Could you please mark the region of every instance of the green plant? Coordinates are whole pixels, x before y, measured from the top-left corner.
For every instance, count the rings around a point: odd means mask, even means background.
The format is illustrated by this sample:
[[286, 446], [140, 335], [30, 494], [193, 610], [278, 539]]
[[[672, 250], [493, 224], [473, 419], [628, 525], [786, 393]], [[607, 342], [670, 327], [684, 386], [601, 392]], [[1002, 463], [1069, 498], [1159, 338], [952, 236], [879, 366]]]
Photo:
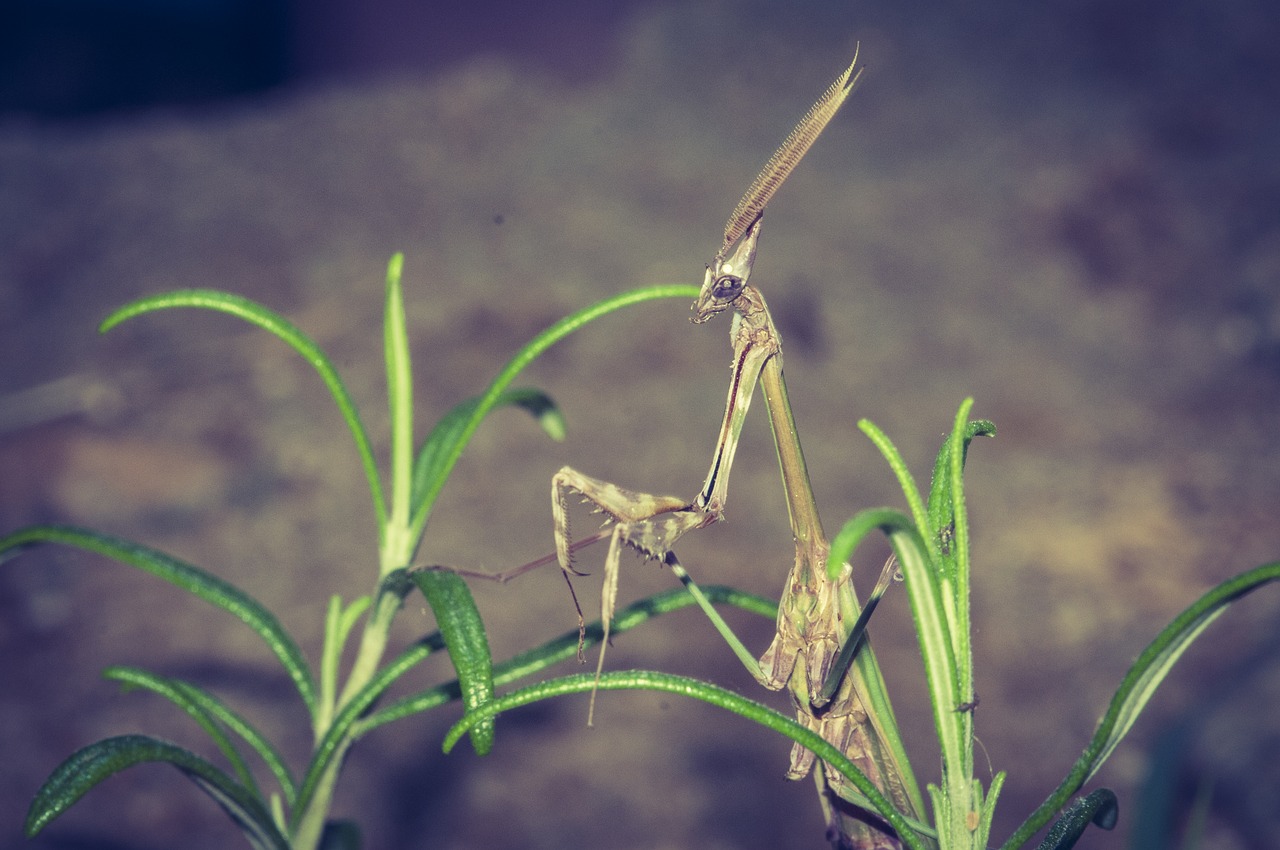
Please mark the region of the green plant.
[[[461, 699], [469, 712], [492, 700], [495, 687], [533, 674], [577, 651], [576, 632], [494, 666], [480, 616], [463, 579], [448, 571], [409, 568], [434, 504], [455, 464], [484, 417], [499, 407], [514, 406], [532, 413], [549, 435], [559, 439], [565, 426], [551, 398], [536, 390], [510, 386], [520, 372], [546, 349], [585, 324], [631, 304], [665, 297], [688, 297], [691, 286], [650, 287], [609, 298], [557, 322], [519, 350], [482, 394], [462, 402], [442, 416], [415, 452], [412, 413], [412, 378], [400, 281], [403, 259], [397, 254], [388, 265], [385, 303], [384, 346], [391, 417], [390, 488], [386, 496], [371, 440], [350, 395], [330, 360], [311, 339], [281, 316], [245, 298], [211, 290], [178, 291], [136, 301], [112, 313], [100, 326], [103, 332], [142, 314], [186, 306], [232, 314], [281, 338], [311, 364], [332, 394], [353, 436], [365, 472], [378, 525], [379, 568], [371, 593], [347, 602], [334, 595], [326, 611], [322, 655], [315, 669], [274, 614], [245, 592], [198, 567], [151, 548], [99, 532], [68, 526], [35, 525], [0, 537], [0, 562], [36, 544], [59, 543], [98, 553], [161, 578], [240, 619], [255, 630], [286, 671], [306, 711], [315, 742], [310, 762], [296, 775], [272, 743], [222, 699], [198, 685], [131, 667], [108, 667], [104, 676], [125, 686], [152, 691], [170, 700], [203, 728], [226, 761], [225, 769], [182, 747], [144, 735], [114, 737], [84, 747], [56, 769], [34, 797], [25, 826], [28, 835], [37, 834], [101, 780], [143, 761], [168, 763], [184, 773], [229, 813], [255, 848], [349, 847], [357, 840], [353, 824], [329, 822], [328, 813], [344, 757], [359, 738], [386, 723]], [[378, 709], [377, 702], [398, 678], [440, 650], [446, 650], [458, 676], [455, 682], [423, 691]], [[386, 660], [389, 629], [406, 596], [416, 590], [425, 596], [439, 628]], [[619, 629], [689, 603], [674, 592], [630, 612]], [[258, 786], [244, 753], [251, 751], [265, 764], [278, 787], [268, 793]], [[495, 736], [491, 719], [473, 725], [470, 736], [477, 753], [488, 753]], [[342, 680], [339, 659], [360, 626], [355, 660]], [[716, 591], [719, 598], [768, 605], [736, 593]], [[598, 626], [588, 636], [598, 640]]]
[[[474, 725], [508, 709], [560, 695], [600, 690], [648, 689], [685, 695], [740, 714], [809, 748], [856, 787], [862, 796], [857, 802], [882, 816], [909, 848], [985, 848], [996, 801], [1006, 776], [998, 771], [985, 793], [974, 772], [971, 706], [957, 700], [972, 685], [969, 600], [971, 573], [968, 526], [963, 486], [963, 465], [973, 438], [994, 434], [994, 425], [986, 420], [967, 421], [973, 400], [966, 400], [957, 412], [950, 435], [937, 455], [927, 499], [922, 495], [895, 445], [867, 419], [859, 426], [878, 447], [898, 479], [909, 507], [906, 513], [892, 508], [868, 509], [850, 519], [832, 540], [827, 572], [834, 579], [857, 546], [876, 530], [886, 535], [902, 570], [923, 659], [942, 763], [942, 785], [928, 787], [934, 815], [932, 825], [904, 817], [846, 753], [781, 713], [710, 683], [644, 670], [605, 673], [596, 681], [588, 675], [562, 677], [523, 688], [481, 706], [456, 724], [446, 737], [445, 748], [450, 749]], [[1071, 848], [1091, 823], [1108, 829], [1115, 825], [1118, 804], [1114, 793], [1104, 787], [1072, 800], [1111, 755], [1181, 654], [1230, 604], [1280, 576], [1280, 561], [1245, 572], [1212, 588], [1168, 624], [1142, 652], [1121, 681], [1095, 733], [1057, 788], [1000, 846], [1003, 850], [1024, 847], [1038, 831], [1053, 822], [1039, 849], [1044, 850]]]
[[[557, 408], [545, 393], [510, 386], [521, 370], [546, 349], [586, 323], [643, 300], [696, 297], [696, 286], [649, 287], [606, 299], [551, 326], [518, 352], [482, 394], [460, 403], [441, 418], [415, 452], [411, 411], [411, 377], [400, 283], [402, 258], [394, 257], [387, 273], [384, 339], [391, 414], [390, 497], [386, 498], [369, 436], [340, 378], [323, 351], [284, 318], [244, 298], [206, 290], [177, 292], [133, 302], [105, 319], [103, 331], [140, 314], [177, 307], [196, 307], [231, 313], [282, 338], [311, 363], [331, 391], [356, 441], [378, 521], [380, 565], [371, 594], [346, 602], [334, 596], [326, 612], [323, 651], [315, 669], [273, 614], [248, 595], [208, 572], [148, 547], [100, 533], [66, 526], [34, 526], [0, 537], [0, 562], [37, 543], [62, 543], [102, 554], [166, 580], [241, 619], [256, 631], [287, 672], [306, 711], [315, 742], [309, 763], [296, 775], [274, 746], [218, 696], [195, 684], [129, 667], [109, 667], [107, 678], [162, 695], [198, 721], [226, 762], [223, 768], [185, 748], [144, 735], [115, 737], [89, 745], [67, 759], [38, 790], [26, 822], [27, 834], [38, 833], [101, 780], [140, 762], [163, 762], [178, 768], [228, 812], [255, 848], [358, 848], [356, 825], [329, 820], [329, 810], [344, 758], [359, 739], [382, 726], [461, 699], [466, 711], [443, 742], [447, 752], [466, 734], [481, 755], [493, 746], [495, 716], [518, 705], [590, 690], [645, 689], [680, 694], [732, 710], [812, 750], [861, 794], [855, 802], [881, 815], [909, 847], [983, 847], [1004, 776], [998, 773], [985, 791], [973, 774], [971, 714], [958, 695], [972, 692], [969, 592], [972, 571], [963, 484], [963, 466], [972, 439], [994, 432], [990, 422], [969, 420], [971, 401], [962, 404], [935, 463], [928, 495], [921, 493], [892, 442], [867, 421], [860, 425], [879, 448], [902, 486], [908, 510], [881, 508], [858, 513], [834, 536], [826, 568], [833, 577], [865, 537], [879, 530], [888, 538], [904, 576], [925, 668], [943, 765], [942, 783], [929, 788], [932, 823], [904, 817], [843, 751], [794, 719], [714, 684], [648, 670], [561, 676], [498, 695], [497, 691], [577, 653], [580, 636], [574, 631], [495, 665], [479, 614], [463, 579], [453, 571], [409, 568], [433, 505], [459, 456], [487, 413], [504, 405], [530, 411], [554, 437], [564, 429]], [[1056, 818], [1041, 848], [1070, 848], [1090, 822], [1105, 825], [1114, 818], [1116, 800], [1105, 788], [1071, 801], [1119, 743], [1179, 655], [1231, 602], [1280, 576], [1280, 564], [1272, 562], [1212, 588], [1160, 633], [1124, 677], [1096, 733], [1055, 792], [1001, 846], [1019, 847]], [[422, 592], [439, 627], [388, 658], [388, 629], [409, 593]], [[392, 682], [443, 649], [457, 672], [457, 680], [379, 705]], [[694, 593], [676, 587], [615, 612], [610, 631], [617, 634], [695, 601]], [[686, 584], [709, 604], [731, 604], [766, 617], [777, 617], [777, 603], [725, 587], [698, 588], [685, 576]], [[249, 751], [264, 763], [278, 787], [268, 792], [258, 786], [246, 755]], [[341, 680], [339, 658], [359, 628], [355, 662]], [[868, 653], [848, 652], [840, 663], [868, 664]], [[587, 643], [599, 642], [603, 629], [598, 622], [585, 630]]]

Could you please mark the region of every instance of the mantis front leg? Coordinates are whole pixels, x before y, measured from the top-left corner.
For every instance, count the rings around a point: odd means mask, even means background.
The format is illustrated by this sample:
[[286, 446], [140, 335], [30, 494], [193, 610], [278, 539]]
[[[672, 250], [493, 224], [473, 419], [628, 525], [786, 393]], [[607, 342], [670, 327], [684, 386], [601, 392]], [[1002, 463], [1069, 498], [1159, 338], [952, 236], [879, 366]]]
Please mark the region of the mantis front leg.
[[[733, 364], [726, 408], [708, 475], [700, 494], [691, 502], [670, 496], [658, 496], [633, 491], [585, 475], [567, 466], [553, 476], [552, 489], [554, 532], [557, 559], [567, 579], [580, 573], [572, 563], [572, 542], [567, 511], [569, 494], [575, 492], [614, 523], [609, 539], [601, 596], [603, 637], [596, 675], [601, 673], [616, 601], [622, 551], [630, 547], [647, 558], [658, 559], [679, 568], [671, 549], [679, 538], [688, 532], [722, 520], [729, 475], [753, 392], [765, 363], [779, 352], [778, 338], [769, 319], [767, 327], [735, 320], [733, 335]], [[750, 668], [756, 663], [731, 631], [723, 632]], [[580, 645], [585, 637], [585, 620], [578, 606]], [[593, 721], [594, 701], [593, 694], [588, 722]], [[750, 251], [754, 254], [755, 234], [752, 230]], [[714, 613], [708, 602], [703, 608]], [[712, 619], [723, 622], [716, 613]]]

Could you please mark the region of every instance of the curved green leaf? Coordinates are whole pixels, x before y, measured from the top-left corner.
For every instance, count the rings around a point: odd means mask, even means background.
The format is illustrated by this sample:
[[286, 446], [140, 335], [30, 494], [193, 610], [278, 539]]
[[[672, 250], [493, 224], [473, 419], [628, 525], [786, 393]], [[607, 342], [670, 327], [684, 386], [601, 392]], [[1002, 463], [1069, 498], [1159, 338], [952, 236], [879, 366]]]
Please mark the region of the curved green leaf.
[[[967, 421], [973, 405], [973, 398], [965, 398], [954, 417], [949, 436], [939, 454], [940, 469], [936, 473], [944, 482], [937, 495], [937, 506], [932, 489], [928, 506], [934, 537], [929, 540], [933, 580], [937, 585], [936, 599], [941, 600], [949, 652], [946, 660], [950, 673], [949, 685], [951, 702], [933, 706], [946, 772], [946, 794], [949, 799], [950, 831], [960, 835], [967, 828], [968, 812], [989, 810], [993, 806], [983, 802], [981, 782], [973, 778], [973, 714], [958, 707], [974, 703], [971, 603], [971, 581], [969, 553], [969, 531], [963, 476], [968, 447], [975, 434], [987, 428]], [[981, 844], [985, 846], [988, 833], [983, 832]]]
[[[316, 747], [314, 755], [297, 797], [294, 824], [335, 768], [351, 743], [376, 728], [434, 708], [460, 698], [461, 688], [457, 679], [400, 699], [375, 713], [364, 714], [396, 681], [431, 654], [445, 648], [444, 639], [438, 631], [416, 642], [379, 670], [366, 686], [352, 695]], [[519, 654], [494, 667], [494, 682], [499, 686], [516, 681], [576, 655], [579, 635], [575, 628], [541, 646]], [[611, 630], [615, 636], [659, 615], [695, 604], [693, 598], [682, 588], [672, 588], [636, 602], [617, 612]], [[712, 585], [702, 588], [705, 595], [713, 602], [733, 605], [771, 620], [777, 617], [777, 602], [725, 586]], [[587, 626], [584, 646], [588, 648], [602, 639], [602, 624], [597, 620]], [[398, 582], [401, 572], [388, 575], [387, 581]]]
[[945, 763], [963, 769], [963, 742], [954, 731], [955, 707], [959, 703], [952, 643], [939, 582], [931, 560], [931, 549], [911, 519], [899, 511], [887, 507], [860, 512], [848, 521], [832, 540], [828, 565], [829, 574], [850, 558], [855, 547], [871, 532], [878, 529], [886, 535], [902, 570], [923, 659], [933, 712]]
[[289, 843], [274, 825], [267, 809], [257, 797], [207, 761], [189, 751], [165, 741], [142, 735], [127, 735], [102, 740], [79, 750], [60, 765], [38, 791], [29, 809], [24, 827], [27, 837], [33, 837], [101, 781], [129, 767], [144, 763], [162, 762], [171, 764], [189, 777], [221, 806], [242, 829], [253, 846], [259, 850], [289, 850]]
[[222, 732], [221, 727], [225, 726], [245, 740], [258, 754], [276, 779], [286, 802], [292, 806], [296, 792], [296, 783], [280, 752], [250, 723], [213, 694], [189, 682], [153, 674], [135, 667], [113, 666], [104, 670], [104, 677], [130, 686], [145, 688], [168, 698], [191, 715], [210, 735], [232, 764], [243, 784], [260, 796], [252, 777], [233, 745]]
[[921, 535], [927, 539], [931, 539], [935, 532], [929, 522], [929, 517], [914, 478], [896, 447], [884, 432], [869, 419], [863, 419], [858, 422], [858, 426], [881, 452], [897, 479], [907, 501], [910, 513]]
[[1019, 828], [1003, 846], [1007, 848], [1019, 847], [1048, 822], [1101, 766], [1126, 734], [1174, 663], [1211, 622], [1223, 613], [1228, 605], [1266, 584], [1280, 579], [1280, 561], [1248, 571], [1215, 586], [1175, 618], [1143, 651], [1124, 677], [1093, 737], [1063, 782]]
[[203, 694], [195, 686], [138, 668], [126, 666], [114, 666], [106, 669], [103, 674], [105, 678], [119, 682], [127, 688], [141, 688], [167, 698], [194, 719], [204, 730], [230, 763], [238, 781], [257, 797], [261, 796], [248, 766], [236, 747], [201, 698]]
[[1158, 686], [1167, 676], [1172, 666], [1204, 629], [1225, 611], [1229, 605], [1267, 583], [1280, 579], [1280, 561], [1245, 573], [1217, 585], [1172, 621], [1139, 656], [1124, 678], [1105, 715], [1096, 740], [1100, 743], [1083, 781], [1092, 777], [1130, 729]]
[[150, 573], [232, 614], [256, 631], [284, 666], [313, 718], [316, 706], [315, 686], [310, 669], [302, 652], [275, 616], [258, 601], [233, 585], [199, 568], [161, 552], [121, 538], [71, 526], [49, 525], [27, 527], [0, 538], [0, 564], [28, 547], [41, 543], [62, 543], [100, 554]]
[[458, 427], [434, 449], [440, 456], [430, 464], [433, 474], [426, 477], [417, 497], [411, 526], [417, 534], [424, 527], [433, 505], [458, 458], [482, 421], [500, 400], [508, 387], [525, 367], [554, 344], [591, 321], [631, 305], [662, 298], [697, 298], [698, 287], [690, 285], [665, 285], [632, 290], [600, 301], [557, 322], [537, 336], [517, 352], [501, 371]]
[[910, 517], [895, 509], [885, 507], [861, 511], [845, 523], [831, 541], [827, 567], [828, 578], [833, 580], [838, 579], [845, 563], [851, 558], [858, 545], [872, 532], [880, 530], [887, 534], [901, 531], [915, 534], [923, 545], [923, 539]]
[[[475, 396], [458, 404], [439, 419], [423, 444], [414, 463], [412, 503], [415, 512], [435, 482], [447, 477], [448, 471], [446, 465], [449, 455], [471, 420], [484, 396]], [[492, 409], [509, 406], [519, 407], [530, 413], [552, 440], [563, 441], [567, 428], [563, 415], [551, 397], [539, 390], [532, 388], [512, 388], [502, 392], [492, 404]]]
[[292, 347], [315, 369], [331, 393], [354, 438], [372, 495], [378, 527], [383, 528], [386, 521], [386, 506], [372, 445], [354, 402], [332, 363], [320, 347], [299, 329], [279, 314], [245, 297], [214, 290], [195, 289], [175, 291], [140, 299], [113, 311], [100, 325], [99, 331], [105, 333], [126, 320], [146, 313], [173, 308], [199, 308], [223, 312], [236, 316], [273, 334]]
[[[462, 689], [456, 679], [401, 699], [375, 713], [364, 716], [366, 711], [402, 676], [433, 653], [445, 648], [442, 634], [435, 632], [414, 643], [392, 661], [378, 670], [373, 679], [349, 699], [315, 749], [312, 762], [298, 792], [294, 819], [303, 812], [351, 743], [376, 728], [431, 709], [460, 698]], [[494, 667], [494, 682], [499, 686], [516, 681], [576, 655], [579, 635], [575, 628], [539, 647], [517, 655]], [[611, 631], [615, 636], [659, 615], [695, 604], [693, 598], [682, 588], [672, 588], [636, 602], [617, 612]], [[777, 602], [729, 587], [714, 585], [702, 588], [704, 593], [713, 602], [731, 604], [771, 620], [777, 617]], [[602, 640], [602, 626], [598, 619], [587, 627], [585, 648]], [[392, 574], [388, 580], [398, 580], [398, 575]]]
[[848, 778], [864, 796], [866, 805], [880, 814], [897, 830], [904, 843], [916, 850], [923, 848], [913, 825], [897, 811], [865, 774], [836, 747], [795, 720], [759, 703], [723, 688], [691, 678], [643, 670], [608, 672], [598, 677], [589, 673], [577, 674], [534, 684], [489, 702], [463, 717], [446, 735], [443, 748], [447, 754], [471, 726], [504, 711], [557, 696], [612, 690], [644, 690], [676, 694], [703, 701], [740, 715], [781, 734], [809, 749]]
[[[963, 477], [969, 446], [976, 436], [995, 436], [995, 426], [987, 420], [967, 421], [974, 401], [968, 397], [961, 405], [954, 420], [951, 434], [939, 454], [928, 506], [932, 525], [939, 537], [930, 542], [938, 560], [937, 567], [947, 585], [943, 591], [953, 652], [958, 666], [956, 671], [958, 691], [963, 701], [973, 700], [972, 628], [970, 598], [971, 586], [970, 538]], [[962, 732], [966, 738], [971, 735], [971, 727]], [[965, 716], [966, 727], [972, 716]]]
[[1112, 830], [1118, 821], [1118, 801], [1116, 795], [1110, 789], [1100, 788], [1073, 802], [1049, 830], [1036, 850], [1068, 850], [1072, 849], [1089, 825], [1093, 824], [1104, 830]]
[[498, 405], [508, 404], [519, 407], [531, 416], [546, 435], [555, 442], [563, 442], [567, 436], [567, 423], [561, 410], [552, 398], [542, 391], [532, 388], [515, 388], [506, 391], [500, 396]]
[[[345, 702], [314, 749], [311, 762], [299, 788], [291, 825], [296, 826], [322, 784], [333, 777], [347, 748], [367, 730], [367, 726], [357, 725], [357, 721], [403, 674], [433, 653], [445, 648], [440, 632], [434, 632], [411, 645], [395, 659], [378, 670], [366, 685], [358, 690]], [[460, 692], [455, 681], [452, 694], [440, 703], [458, 698]]]
[[[510, 684], [577, 655], [579, 632], [574, 628], [536, 648], [516, 655], [494, 666], [494, 681], [496, 686]], [[454, 680], [405, 697], [360, 720], [358, 724], [357, 737], [383, 725], [436, 707], [459, 697], [461, 688]], [[639, 600], [616, 612], [611, 628], [611, 634], [616, 636], [656, 617], [695, 604], [694, 598], [682, 588], [673, 588]], [[777, 617], [777, 602], [727, 586], [710, 584], [701, 588], [704, 595], [713, 603], [729, 604], [771, 620]], [[586, 626], [583, 648], [588, 649], [603, 639], [602, 621], [597, 620]], [[410, 655], [412, 648], [394, 663], [405, 663], [404, 670], [420, 661], [425, 655]]]
[[[436, 570], [414, 570], [409, 575], [425, 596], [434, 614], [457, 674], [466, 711], [471, 713], [494, 698], [492, 659], [482, 619], [466, 583], [454, 573]], [[494, 735], [493, 719], [472, 726], [470, 733], [473, 747], [479, 756], [491, 751]]]

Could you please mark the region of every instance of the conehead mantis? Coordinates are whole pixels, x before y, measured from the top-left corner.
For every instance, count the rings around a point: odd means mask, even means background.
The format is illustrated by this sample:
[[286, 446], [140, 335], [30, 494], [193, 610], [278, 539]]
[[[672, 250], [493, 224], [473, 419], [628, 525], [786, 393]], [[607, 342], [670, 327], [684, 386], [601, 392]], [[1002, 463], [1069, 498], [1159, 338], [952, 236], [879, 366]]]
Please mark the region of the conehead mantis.
[[[731, 381], [722, 423], [705, 483], [693, 500], [635, 492], [564, 467], [552, 479], [556, 558], [567, 579], [578, 574], [572, 556], [582, 543], [608, 539], [601, 603], [604, 636], [596, 672], [602, 671], [617, 594], [622, 550], [629, 548], [669, 566], [684, 583], [748, 670], [769, 690], [789, 690], [800, 722], [842, 749], [906, 816], [914, 818], [924, 807], [905, 756], [877, 668], [864, 639], [865, 622], [893, 576], [894, 562], [889, 560], [865, 609], [858, 604], [848, 564], [834, 581], [826, 577], [828, 541], [823, 531], [783, 379], [781, 341], [760, 291], [749, 284], [766, 205], [842, 105], [861, 74], [855, 59], [809, 110], [760, 172], [729, 217], [721, 246], [707, 267], [701, 291], [692, 308], [692, 322], [703, 323], [724, 310], [733, 312]], [[723, 519], [729, 474], [756, 383], [762, 387], [778, 454], [795, 543], [795, 557], [780, 600], [776, 636], [757, 661], [703, 596], [672, 550], [683, 535]], [[833, 846], [861, 850], [890, 850], [901, 846], [891, 829], [860, 804], [856, 788], [799, 744], [792, 751], [788, 778], [814, 774]], [[567, 501], [574, 492], [613, 522], [604, 532], [574, 543], [570, 533]]]

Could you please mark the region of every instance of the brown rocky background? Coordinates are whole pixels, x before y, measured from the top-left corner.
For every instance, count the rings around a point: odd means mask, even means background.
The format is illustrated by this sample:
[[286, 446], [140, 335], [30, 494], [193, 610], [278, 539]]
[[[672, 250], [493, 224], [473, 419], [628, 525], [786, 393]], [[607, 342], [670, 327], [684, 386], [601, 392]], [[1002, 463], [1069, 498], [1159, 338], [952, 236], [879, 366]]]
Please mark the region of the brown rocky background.
[[[145, 317], [99, 338], [94, 327], [113, 306], [175, 287], [219, 287], [259, 299], [290, 317], [334, 355], [382, 448], [387, 433], [379, 331], [383, 272], [390, 253], [403, 250], [421, 433], [448, 407], [480, 389], [517, 347], [556, 318], [613, 292], [653, 282], [699, 282], [729, 209], [774, 146], [861, 43], [867, 78], [770, 208], [756, 273], [785, 337], [791, 396], [829, 533], [861, 507], [902, 503], [889, 472], [855, 424], [868, 416], [892, 435], [920, 478], [963, 396], [1001, 430], [970, 453], [979, 735], [993, 767], [1010, 773], [994, 835], [1001, 840], [1050, 790], [1083, 746], [1125, 668], [1160, 627], [1213, 583], [1279, 555], [1280, 227], [1280, 17], [1264, 2], [987, 4], [964, 14], [918, 3], [789, 5], [711, 2], [448, 10], [384, 3], [362, 12], [332, 3], [293, 21], [293, 74], [260, 91], [202, 101], [52, 114], [21, 105], [0, 117], [0, 527], [68, 521], [134, 538], [209, 568], [264, 600], [315, 657], [327, 597], [367, 593], [376, 567], [373, 515], [352, 443], [317, 377], [285, 346], [226, 317], [184, 311]], [[336, 813], [361, 819], [369, 848], [463, 847], [760, 848], [824, 846], [811, 784], [783, 781], [787, 743], [704, 705], [639, 694], [606, 694], [589, 730], [583, 701], [563, 699], [501, 718], [493, 755], [438, 751], [456, 707], [385, 727], [350, 758]], [[35, 842], [20, 838], [24, 808], [40, 781], [73, 749], [107, 735], [142, 730], [210, 751], [197, 729], [164, 702], [102, 682], [100, 668], [124, 662], [194, 679], [230, 698], [300, 760], [309, 742], [299, 702], [257, 638], [235, 620], [148, 577], [75, 551], [46, 547], [0, 567], [0, 847], [43, 848], [240, 847], [236, 831], [205, 797], [164, 767], [137, 768], [105, 784]], [[515, 412], [493, 416], [462, 459], [427, 532], [423, 560], [499, 571], [550, 551], [549, 476], [564, 463], [631, 487], [692, 496], [702, 480], [725, 393], [728, 321], [690, 326], [685, 303], [662, 302], [602, 320], [556, 348], [524, 377], [555, 395], [571, 424], [568, 441], [554, 445]], [[1206, 780], [1214, 791], [1206, 848], [1273, 847], [1280, 792], [1276, 592], [1243, 601], [1191, 651], [1097, 781], [1121, 793], [1121, 828], [1088, 834], [1081, 847], [1130, 847], [1140, 789], [1162, 741], [1180, 746], [1178, 813]], [[726, 523], [680, 546], [682, 561], [700, 578], [776, 595], [791, 556], [786, 516], [764, 415], [756, 410], [743, 437]], [[702, 617], [689, 610], [618, 638], [608, 663], [698, 674], [761, 695]], [[546, 570], [506, 586], [473, 586], [499, 659], [575, 625], [560, 577]], [[878, 610], [873, 632], [923, 777], [935, 778], [936, 755], [903, 593]], [[672, 585], [669, 574], [629, 558], [621, 589], [625, 601]], [[407, 606], [396, 633], [405, 642], [433, 626], [419, 604]], [[765, 648], [770, 625], [737, 617], [749, 645]], [[441, 661], [409, 677], [416, 688], [447, 677]], [[19, 70], [63, 67], [34, 51]]]

